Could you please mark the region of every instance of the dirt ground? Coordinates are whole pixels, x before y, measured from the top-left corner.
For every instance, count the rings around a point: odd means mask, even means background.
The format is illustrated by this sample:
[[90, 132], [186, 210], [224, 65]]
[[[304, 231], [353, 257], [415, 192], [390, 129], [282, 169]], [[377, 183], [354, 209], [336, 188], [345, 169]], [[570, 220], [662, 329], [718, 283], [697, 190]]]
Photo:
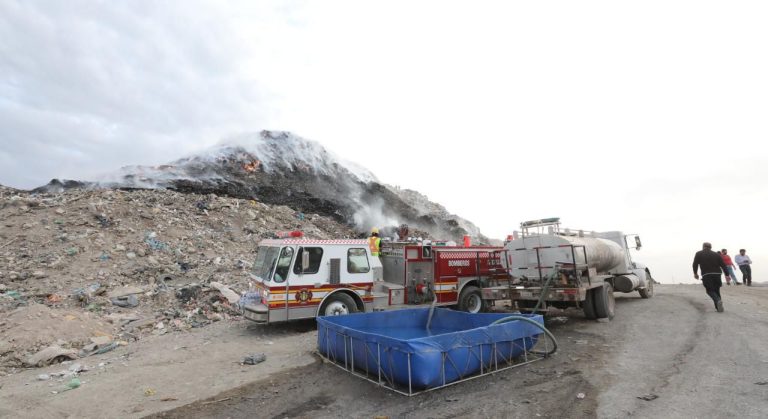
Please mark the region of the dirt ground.
[[[261, 417], [500, 417], [603, 418], [626, 417], [765, 417], [768, 405], [768, 287], [723, 287], [725, 313], [717, 313], [700, 285], [660, 285], [654, 298], [642, 301], [635, 294], [617, 295], [616, 319], [608, 323], [586, 321], [578, 311], [564, 312], [567, 321], [551, 322], [550, 328], [560, 342], [559, 352], [548, 359], [410, 398], [380, 388], [321, 361], [314, 354], [316, 333], [313, 321], [266, 327], [242, 321], [227, 321], [191, 331], [152, 336], [104, 354], [43, 368], [29, 369], [0, 379], [0, 417], [209, 417], [228, 418]], [[68, 379], [39, 380], [37, 376], [69, 369], [76, 362], [88, 368], [79, 374], [81, 386], [72, 390], [62, 391]], [[263, 352], [268, 359], [257, 365], [240, 365], [243, 356]], [[638, 398], [652, 395], [653, 401]]]

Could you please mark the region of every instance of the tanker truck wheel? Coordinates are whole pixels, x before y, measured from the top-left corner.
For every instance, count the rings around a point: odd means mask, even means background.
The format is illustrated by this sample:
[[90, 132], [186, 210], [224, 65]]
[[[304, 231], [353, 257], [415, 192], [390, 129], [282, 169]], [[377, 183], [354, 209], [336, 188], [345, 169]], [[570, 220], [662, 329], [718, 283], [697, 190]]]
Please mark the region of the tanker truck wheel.
[[591, 320], [597, 320], [597, 315], [595, 309], [595, 304], [594, 300], [595, 290], [597, 289], [589, 289], [586, 293], [586, 298], [582, 303], [583, 305], [583, 309], [586, 319]]
[[650, 298], [653, 296], [653, 287], [654, 281], [649, 272], [646, 271], [647, 275], [646, 281], [647, 285], [644, 289], [640, 289], [638, 291], [641, 297], [645, 299]]
[[615, 300], [613, 290], [613, 286], [608, 282], [604, 282], [603, 286], [595, 288], [593, 294], [597, 318], [604, 318], [613, 319], [615, 312]]
[[468, 285], [462, 290], [458, 301], [458, 306], [459, 310], [471, 313], [478, 313], [487, 311], [487, 304], [482, 298], [481, 290], [475, 286], [470, 286]]

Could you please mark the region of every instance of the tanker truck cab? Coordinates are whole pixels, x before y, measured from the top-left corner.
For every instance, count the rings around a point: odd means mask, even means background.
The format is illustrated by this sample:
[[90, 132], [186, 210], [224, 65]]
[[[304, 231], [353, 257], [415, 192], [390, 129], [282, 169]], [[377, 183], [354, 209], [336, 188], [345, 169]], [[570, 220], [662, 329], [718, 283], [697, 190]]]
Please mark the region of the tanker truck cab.
[[381, 275], [381, 265], [377, 257], [371, 255], [366, 240], [325, 240], [284, 239], [280, 240], [264, 240], [259, 244], [253, 270], [250, 275], [254, 290], [259, 296], [258, 300], [243, 306], [244, 317], [258, 323], [270, 323], [309, 318], [321, 315], [338, 315], [371, 310], [373, 304], [372, 287], [376, 275]]

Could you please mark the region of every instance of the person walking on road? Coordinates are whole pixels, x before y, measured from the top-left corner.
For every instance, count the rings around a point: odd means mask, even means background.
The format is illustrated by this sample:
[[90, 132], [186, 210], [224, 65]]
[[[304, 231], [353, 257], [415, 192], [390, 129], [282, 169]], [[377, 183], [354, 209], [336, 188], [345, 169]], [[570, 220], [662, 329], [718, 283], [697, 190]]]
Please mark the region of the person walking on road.
[[746, 286], [751, 286], [752, 275], [751, 272], [751, 266], [752, 262], [749, 256], [746, 255], [746, 249], [740, 249], [740, 254], [735, 256], [735, 261], [739, 268], [742, 273], [743, 280], [742, 281]]
[[721, 273], [728, 275], [726, 265], [721, 257], [716, 252], [712, 251], [712, 245], [708, 242], [704, 242], [701, 251], [696, 252], [692, 265], [695, 279], [699, 279], [698, 270], [701, 269], [701, 280], [705, 288], [707, 293], [712, 299], [718, 312], [724, 311], [720, 290], [722, 284]]
[[[742, 285], [738, 281], [736, 274], [735, 276], [734, 264], [731, 258], [727, 253], [727, 249], [722, 249], [720, 253], [723, 260], [727, 267], [727, 271], [728, 275], [735, 285]], [[730, 281], [728, 277], [726, 277], [726, 281], [730, 286]]]

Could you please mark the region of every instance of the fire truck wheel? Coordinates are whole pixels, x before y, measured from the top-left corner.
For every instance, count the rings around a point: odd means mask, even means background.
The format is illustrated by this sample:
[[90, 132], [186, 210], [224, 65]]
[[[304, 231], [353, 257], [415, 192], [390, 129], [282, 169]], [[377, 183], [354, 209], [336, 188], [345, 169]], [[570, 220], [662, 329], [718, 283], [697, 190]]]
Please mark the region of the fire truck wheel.
[[653, 296], [653, 285], [654, 281], [649, 272], [646, 271], [647, 275], [646, 282], [646, 287], [638, 290], [641, 297], [645, 299], [650, 298]]
[[615, 312], [615, 300], [612, 285], [608, 282], [604, 282], [603, 286], [594, 289], [595, 311], [598, 318], [604, 318], [613, 319]]
[[352, 298], [348, 295], [342, 292], [338, 292], [328, 298], [321, 309], [320, 314], [323, 316], [344, 315], [358, 312], [357, 306]]
[[478, 313], [487, 311], [487, 304], [482, 298], [481, 290], [475, 286], [466, 286], [461, 292], [458, 303], [459, 310], [471, 313]]
[[583, 309], [585, 316], [588, 320], [597, 320], [597, 315], [595, 311], [595, 303], [594, 301], [595, 289], [589, 289], [586, 293], [586, 299], [582, 302], [583, 306]]

